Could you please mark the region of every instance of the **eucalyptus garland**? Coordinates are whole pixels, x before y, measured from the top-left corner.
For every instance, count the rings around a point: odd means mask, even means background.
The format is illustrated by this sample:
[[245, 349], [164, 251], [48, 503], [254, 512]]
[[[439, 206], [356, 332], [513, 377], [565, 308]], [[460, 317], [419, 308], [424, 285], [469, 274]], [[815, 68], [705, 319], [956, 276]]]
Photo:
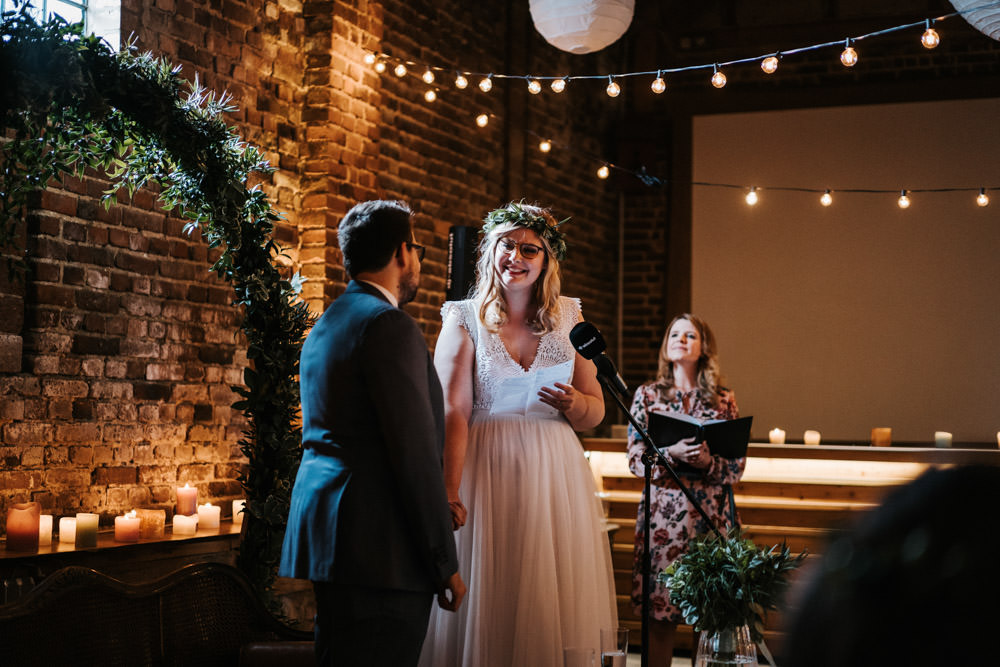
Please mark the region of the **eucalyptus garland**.
[[298, 362], [302, 341], [313, 320], [299, 297], [300, 277], [284, 278], [272, 261], [281, 251], [272, 238], [275, 224], [281, 219], [258, 186], [246, 187], [250, 176], [274, 171], [256, 148], [246, 145], [221, 117], [234, 109], [226, 99], [178, 77], [179, 67], [129, 46], [116, 54], [96, 37], [82, 35], [82, 25], [71, 25], [57, 17], [40, 24], [22, 11], [5, 13], [0, 24], [0, 113], [8, 139], [0, 151], [0, 244], [13, 268], [24, 270], [23, 223], [26, 210], [49, 181], [70, 173], [83, 175], [88, 168], [107, 174], [111, 184], [102, 201], [109, 207], [122, 189], [131, 194], [150, 183], [159, 186], [161, 205], [187, 219], [186, 232], [200, 231], [219, 255], [210, 269], [234, 287], [234, 303], [244, 309], [242, 328], [247, 340], [250, 365], [244, 372], [245, 386], [232, 387], [242, 397], [233, 407], [244, 411], [249, 426], [238, 444], [250, 462], [240, 480], [247, 494], [244, 534], [237, 562], [262, 594], [268, 593], [275, 579], [294, 476], [300, 457]]

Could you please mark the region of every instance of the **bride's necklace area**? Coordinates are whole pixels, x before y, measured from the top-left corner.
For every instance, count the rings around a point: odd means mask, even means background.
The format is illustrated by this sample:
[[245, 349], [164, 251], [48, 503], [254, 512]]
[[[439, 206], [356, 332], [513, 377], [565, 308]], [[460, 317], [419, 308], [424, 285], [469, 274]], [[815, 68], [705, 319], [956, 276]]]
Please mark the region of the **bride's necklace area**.
[[[497, 335], [510, 358], [524, 370], [530, 369], [536, 359], [541, 340], [531, 329], [531, 321], [525, 319], [523, 331], [518, 331], [516, 336], [504, 335], [508, 325], [502, 326]], [[525, 336], [524, 331], [528, 332], [531, 336]]]

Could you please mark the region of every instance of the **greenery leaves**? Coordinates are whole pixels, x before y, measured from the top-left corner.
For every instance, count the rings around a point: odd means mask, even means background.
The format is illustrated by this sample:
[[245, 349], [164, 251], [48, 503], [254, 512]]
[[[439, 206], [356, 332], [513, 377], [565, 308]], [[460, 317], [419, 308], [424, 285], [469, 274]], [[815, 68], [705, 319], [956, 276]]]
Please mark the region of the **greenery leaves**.
[[788, 573], [801, 563], [807, 554], [792, 555], [787, 545], [773, 546], [766, 551], [756, 546], [752, 540], [743, 538], [739, 529], [733, 529], [724, 540], [713, 533], [690, 541], [687, 551], [658, 576], [660, 581], [669, 588], [671, 601], [679, 608], [686, 622], [700, 631], [713, 632], [748, 625], [754, 642], [759, 642], [763, 637], [765, 611], [776, 609], [787, 586]]
[[162, 207], [188, 219], [187, 232], [201, 231], [217, 258], [210, 269], [234, 287], [234, 302], [245, 310], [242, 330], [247, 340], [250, 365], [244, 375], [245, 386], [232, 387], [242, 398], [233, 406], [245, 412], [249, 426], [239, 444], [250, 463], [240, 479], [247, 493], [244, 534], [238, 562], [262, 593], [273, 585], [300, 448], [298, 362], [302, 341], [313, 319], [299, 297], [300, 278], [284, 278], [272, 260], [282, 252], [271, 237], [280, 218], [258, 186], [248, 187], [249, 178], [273, 171], [257, 149], [245, 144], [221, 117], [233, 109], [228, 100], [180, 78], [178, 67], [128, 46], [116, 54], [96, 37], [83, 35], [81, 25], [69, 25], [57, 16], [40, 25], [23, 10], [4, 14], [0, 29], [0, 114], [8, 139], [0, 149], [0, 248], [11, 254], [11, 266], [23, 269], [23, 216], [45, 185], [65, 174], [83, 175], [90, 168], [106, 174], [111, 183], [103, 198], [105, 205], [150, 184], [157, 186]]

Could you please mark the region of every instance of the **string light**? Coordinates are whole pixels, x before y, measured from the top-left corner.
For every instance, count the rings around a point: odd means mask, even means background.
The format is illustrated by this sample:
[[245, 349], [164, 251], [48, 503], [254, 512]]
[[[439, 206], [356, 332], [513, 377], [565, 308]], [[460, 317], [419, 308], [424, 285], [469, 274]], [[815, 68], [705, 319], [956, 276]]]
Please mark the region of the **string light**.
[[829, 207], [833, 202], [833, 198], [830, 190], [828, 189], [820, 196], [820, 201], [821, 205], [825, 207]]
[[374, 65], [377, 59], [376, 54], [369, 52], [364, 55], [363, 60], [364, 63], [369, 66]]
[[620, 87], [618, 83], [614, 81], [613, 77], [609, 75], [609, 83], [606, 89], [606, 92], [608, 96], [613, 98], [618, 96], [621, 91]]
[[651, 86], [651, 90], [656, 94], [662, 94], [666, 89], [666, 84], [662, 76], [662, 72], [658, 70], [656, 79], [652, 82]]
[[714, 87], [718, 89], [723, 88], [727, 82], [727, 78], [725, 74], [720, 70], [717, 64], [714, 67], [714, 72], [711, 78], [711, 82]]
[[777, 54], [764, 58], [761, 63], [761, 69], [767, 74], [773, 74], [777, 70], [779, 62], [779, 58]]
[[492, 79], [492, 73], [479, 82], [479, 88], [484, 92], [488, 92], [493, 88]]
[[759, 200], [756, 187], [751, 186], [748, 192], [745, 197], [745, 200], [748, 205], [753, 206], [757, 204]]
[[532, 94], [536, 94], [540, 93], [541, 89], [541, 83], [536, 79], [531, 79], [528, 84], [528, 91]]
[[840, 56], [841, 63], [846, 67], [852, 67], [858, 63], [858, 54], [851, 44], [851, 40], [847, 39], [845, 42], [845, 47]]
[[435, 89], [428, 89], [424, 94], [424, 98], [428, 103], [432, 103], [437, 99], [437, 95]]
[[435, 82], [435, 75], [431, 69], [426, 69], [422, 76], [422, 80], [429, 85]]
[[407, 67], [402, 63], [398, 63], [394, 69], [394, 74], [398, 77], [403, 78], [407, 73]]
[[539, 144], [539, 150], [544, 153], [547, 153], [551, 151], [552, 145], [550, 141], [544, 138]]
[[985, 189], [981, 187], [979, 193], [976, 198], [976, 204], [980, 207], [985, 207], [989, 205], [990, 201]]
[[936, 47], [940, 44], [940, 37], [936, 30], [932, 26], [933, 24], [931, 19], [927, 19], [925, 26], [926, 28], [921, 37], [921, 42], [924, 47], [928, 49], [932, 49]]
[[567, 78], [557, 78], [552, 81], [550, 85], [552, 91], [558, 94], [564, 91], [566, 87], [567, 83]]
[[468, 80], [463, 74], [459, 73], [456, 76], [454, 84], [455, 84], [456, 88], [461, 89], [465, 89], [468, 85]]
[[489, 116], [484, 113], [477, 116], [476, 120], [476, 124], [481, 128], [486, 127], [489, 121]]
[[597, 171], [597, 177], [603, 180], [608, 178], [610, 174], [610, 170], [607, 164], [603, 164]]
[[911, 203], [906, 190], [903, 188], [897, 201], [899, 208], [903, 209], [907, 209]]
[[383, 61], [379, 61], [374, 64], [374, 69], [377, 73], [381, 74], [385, 72], [387, 68], [387, 64]]

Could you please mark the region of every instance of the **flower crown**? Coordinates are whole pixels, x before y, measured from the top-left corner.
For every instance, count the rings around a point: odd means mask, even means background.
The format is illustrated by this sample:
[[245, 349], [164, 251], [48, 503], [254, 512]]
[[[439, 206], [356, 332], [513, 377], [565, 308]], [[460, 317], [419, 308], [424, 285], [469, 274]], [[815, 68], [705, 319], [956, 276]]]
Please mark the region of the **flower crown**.
[[523, 203], [516, 203], [512, 202], [507, 205], [489, 212], [485, 219], [482, 234], [487, 235], [497, 227], [504, 224], [511, 224], [529, 229], [544, 239], [552, 249], [553, 256], [559, 261], [564, 261], [567, 247], [564, 233], [559, 231], [559, 227], [571, 218], [567, 218], [553, 225], [548, 220], [544, 215], [532, 213], [524, 208]]

